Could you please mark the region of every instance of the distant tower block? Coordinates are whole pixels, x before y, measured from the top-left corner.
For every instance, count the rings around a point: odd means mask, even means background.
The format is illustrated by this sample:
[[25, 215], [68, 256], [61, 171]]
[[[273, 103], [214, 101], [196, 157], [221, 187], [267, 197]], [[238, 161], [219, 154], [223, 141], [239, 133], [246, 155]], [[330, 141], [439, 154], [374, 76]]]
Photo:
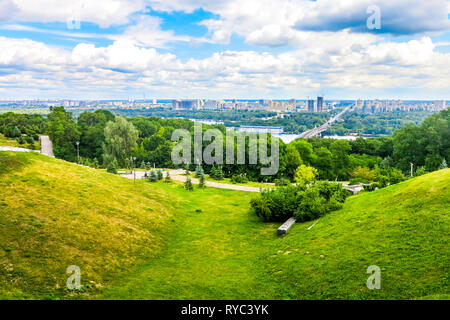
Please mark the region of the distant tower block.
[[323, 112], [323, 104], [324, 100], [323, 96], [318, 96], [317, 99], [317, 112]]
[[315, 111], [314, 108], [315, 103], [314, 102], [316, 101], [312, 100], [308, 100], [307, 103], [308, 108], [308, 112], [313, 112]]

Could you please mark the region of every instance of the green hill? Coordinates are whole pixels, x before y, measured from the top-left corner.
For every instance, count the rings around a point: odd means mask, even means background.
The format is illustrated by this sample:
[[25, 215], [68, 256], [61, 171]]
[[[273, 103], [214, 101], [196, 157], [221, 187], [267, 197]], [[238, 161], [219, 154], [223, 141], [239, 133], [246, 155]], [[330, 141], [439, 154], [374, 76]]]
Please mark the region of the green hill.
[[[128, 180], [96, 170], [35, 154], [0, 152], [0, 298], [38, 298], [227, 299], [390, 299], [449, 298], [450, 169], [435, 172], [383, 189], [349, 198], [342, 209], [313, 222], [296, 224], [285, 237], [276, 237], [277, 224], [261, 222], [248, 212], [252, 194], [234, 191], [209, 188], [187, 192], [180, 185]], [[68, 265], [78, 265], [81, 269], [82, 293], [72, 293], [65, 289]], [[370, 290], [366, 287], [367, 269], [371, 264], [381, 267], [381, 290]]]

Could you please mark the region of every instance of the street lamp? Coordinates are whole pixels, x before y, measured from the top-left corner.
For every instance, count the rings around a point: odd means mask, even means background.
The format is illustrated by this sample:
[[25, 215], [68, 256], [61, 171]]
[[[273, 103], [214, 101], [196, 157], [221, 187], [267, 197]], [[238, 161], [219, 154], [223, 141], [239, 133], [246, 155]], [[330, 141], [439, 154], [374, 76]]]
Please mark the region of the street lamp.
[[79, 146], [80, 142], [78, 141], [76, 141], [77, 149], [77, 162], [79, 165]]
[[135, 168], [134, 162], [136, 159], [136, 157], [130, 157], [132, 163], [132, 167], [134, 176], [134, 180], [136, 180], [136, 171], [134, 170]]

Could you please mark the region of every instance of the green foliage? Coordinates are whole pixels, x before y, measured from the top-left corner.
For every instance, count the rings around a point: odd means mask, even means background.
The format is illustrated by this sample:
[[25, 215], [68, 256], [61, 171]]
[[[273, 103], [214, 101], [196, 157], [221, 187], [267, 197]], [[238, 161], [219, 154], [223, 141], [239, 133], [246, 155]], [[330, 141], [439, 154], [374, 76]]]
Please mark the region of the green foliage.
[[138, 132], [131, 122], [127, 121], [124, 117], [116, 116], [115, 121], [111, 121], [106, 124], [104, 133], [105, 137], [105, 141], [103, 145], [103, 158], [106, 164], [114, 158], [118, 161], [119, 165], [125, 165], [125, 159], [129, 157], [131, 153], [132, 148], [135, 147], [138, 136]]
[[300, 184], [306, 184], [315, 181], [318, 173], [317, 169], [313, 167], [308, 166], [304, 165], [300, 165], [297, 169], [295, 173], [295, 181]]
[[71, 113], [66, 111], [63, 107], [50, 107], [51, 112], [49, 113], [48, 118], [47, 131], [53, 145], [53, 150], [56, 157], [69, 161], [75, 162], [77, 159], [76, 141], [79, 141], [80, 137], [80, 133]]
[[224, 174], [222, 169], [223, 168], [219, 166], [217, 167], [213, 165], [213, 167], [211, 169], [210, 174], [211, 178], [215, 179], [216, 180], [223, 180], [224, 178]]
[[350, 172], [350, 176], [353, 178], [360, 179], [366, 181], [375, 181], [377, 177], [377, 174], [375, 170], [370, 170], [369, 168], [361, 167], [357, 167]]
[[163, 174], [162, 170], [157, 170], [157, 180], [162, 180], [163, 178]]
[[231, 177], [231, 181], [232, 183], [236, 183], [243, 184], [248, 183], [249, 180], [248, 179], [245, 175], [246, 174], [236, 174]]
[[426, 166], [422, 166], [420, 167], [415, 171], [414, 176], [421, 176], [427, 173], [427, 171], [425, 167]]
[[184, 184], [184, 188], [189, 191], [193, 191], [194, 189], [191, 178], [188, 176], [186, 179], [186, 180]]
[[168, 172], [167, 170], [166, 175], [164, 179], [164, 182], [167, 183], [173, 182], [172, 181], [172, 179], [171, 179], [169, 171]]
[[205, 178], [203, 174], [199, 177], [199, 188], [204, 188], [206, 187], [205, 182]]
[[197, 165], [195, 171], [195, 178], [200, 178], [204, 173], [203, 169], [202, 169], [201, 165]]
[[150, 170], [149, 181], [152, 182], [156, 182], [158, 179], [156, 172], [153, 169], [151, 172]]
[[348, 194], [341, 184], [324, 182], [317, 182], [308, 187], [305, 185], [289, 186], [273, 189], [263, 190], [259, 197], [253, 198], [250, 203], [254, 213], [264, 221], [283, 221], [293, 216], [299, 221], [305, 221], [312, 220], [324, 215], [329, 212], [341, 208]]
[[444, 158], [438, 169], [441, 170], [446, 169], [448, 168], [447, 163], [445, 158]]
[[288, 179], [284, 178], [274, 179], [275, 186], [287, 186], [291, 184], [291, 181]]
[[107, 166], [107, 172], [115, 174], [117, 174], [117, 170], [118, 164], [116, 159], [111, 160]]

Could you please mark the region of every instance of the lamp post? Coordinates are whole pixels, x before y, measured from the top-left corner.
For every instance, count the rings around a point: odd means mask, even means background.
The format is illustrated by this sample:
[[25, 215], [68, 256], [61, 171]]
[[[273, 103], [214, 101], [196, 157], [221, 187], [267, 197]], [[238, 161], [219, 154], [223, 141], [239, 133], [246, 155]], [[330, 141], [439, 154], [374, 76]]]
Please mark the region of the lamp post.
[[77, 150], [77, 162], [79, 165], [79, 143], [81, 142], [77, 141], [76, 140]]
[[132, 167], [134, 176], [134, 180], [136, 180], [136, 174], [134, 161], [136, 160], [136, 157], [132, 157], [130, 158], [132, 162]]

